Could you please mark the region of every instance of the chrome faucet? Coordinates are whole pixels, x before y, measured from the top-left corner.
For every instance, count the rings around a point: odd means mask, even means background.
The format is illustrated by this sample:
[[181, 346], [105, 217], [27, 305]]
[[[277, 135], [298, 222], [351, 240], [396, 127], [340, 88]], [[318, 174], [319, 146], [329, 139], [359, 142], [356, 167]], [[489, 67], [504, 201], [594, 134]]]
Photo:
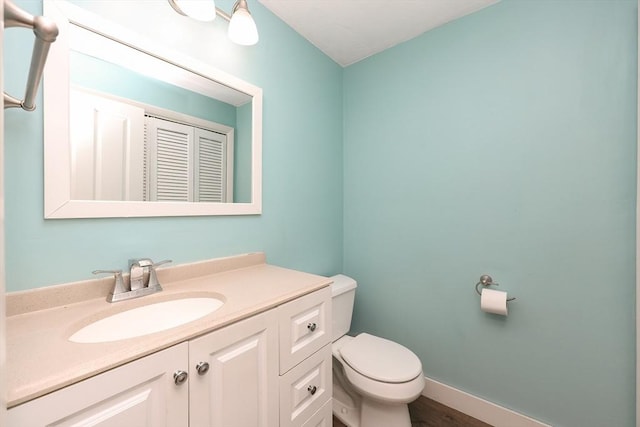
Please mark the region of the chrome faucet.
[[162, 291], [162, 287], [158, 281], [156, 271], [156, 267], [171, 262], [171, 260], [166, 260], [156, 263], [149, 259], [134, 259], [129, 261], [129, 286], [125, 283], [121, 270], [95, 270], [92, 274], [98, 274], [107, 273], [114, 274], [115, 283], [112, 291], [107, 297], [107, 302], [114, 302], [126, 300], [143, 296]]
[[130, 288], [132, 291], [137, 290], [149, 286], [150, 271], [154, 263], [149, 259], [133, 259], [129, 260], [130, 278]]

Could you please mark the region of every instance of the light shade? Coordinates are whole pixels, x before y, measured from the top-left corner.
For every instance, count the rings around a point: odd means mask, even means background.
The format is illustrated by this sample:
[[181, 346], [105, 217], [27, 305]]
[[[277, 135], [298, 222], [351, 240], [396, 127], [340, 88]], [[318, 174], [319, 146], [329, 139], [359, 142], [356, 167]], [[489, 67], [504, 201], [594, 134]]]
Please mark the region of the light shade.
[[239, 0], [234, 8], [234, 11], [229, 24], [228, 33], [228, 37], [235, 43], [242, 45], [253, 45], [257, 43], [259, 39], [259, 37], [256, 25], [246, 6], [246, 2], [242, 0]]
[[179, 13], [200, 21], [213, 21], [216, 16], [216, 8], [214, 0], [168, 0], [171, 4]]

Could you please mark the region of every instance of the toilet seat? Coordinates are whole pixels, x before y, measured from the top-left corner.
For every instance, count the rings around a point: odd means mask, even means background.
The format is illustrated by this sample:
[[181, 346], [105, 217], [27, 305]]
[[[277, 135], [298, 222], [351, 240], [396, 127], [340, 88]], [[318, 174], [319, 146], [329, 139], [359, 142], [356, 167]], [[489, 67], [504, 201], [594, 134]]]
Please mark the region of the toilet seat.
[[400, 344], [375, 336], [365, 333], [361, 333], [343, 345], [339, 350], [342, 358], [348, 366], [359, 374], [371, 380], [390, 384], [405, 383], [412, 380], [421, 375], [422, 371], [421, 362], [415, 354]]
[[371, 379], [359, 373], [350, 367], [347, 363], [342, 363], [342, 370], [350, 385], [361, 395], [372, 399], [389, 403], [405, 403], [413, 401], [422, 394], [425, 384], [425, 380], [423, 375], [419, 375], [410, 381], [402, 383], [387, 383]]

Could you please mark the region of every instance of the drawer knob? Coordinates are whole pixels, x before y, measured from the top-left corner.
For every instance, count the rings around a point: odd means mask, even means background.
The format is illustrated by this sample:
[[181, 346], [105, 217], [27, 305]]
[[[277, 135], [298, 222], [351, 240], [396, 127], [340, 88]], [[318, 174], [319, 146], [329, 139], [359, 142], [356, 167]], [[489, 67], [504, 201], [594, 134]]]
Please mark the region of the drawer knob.
[[317, 324], [315, 323], [309, 323], [307, 326], [308, 329], [312, 332], [314, 332], [317, 328]]
[[206, 362], [199, 362], [196, 366], [197, 373], [200, 375], [205, 375], [208, 371], [210, 367], [210, 365]]
[[188, 376], [188, 373], [184, 371], [180, 370], [179, 370], [174, 373], [174, 381], [176, 385], [180, 385], [184, 384], [187, 380]]
[[309, 385], [307, 389], [310, 394], [313, 395], [317, 392], [317, 387], [312, 385]]

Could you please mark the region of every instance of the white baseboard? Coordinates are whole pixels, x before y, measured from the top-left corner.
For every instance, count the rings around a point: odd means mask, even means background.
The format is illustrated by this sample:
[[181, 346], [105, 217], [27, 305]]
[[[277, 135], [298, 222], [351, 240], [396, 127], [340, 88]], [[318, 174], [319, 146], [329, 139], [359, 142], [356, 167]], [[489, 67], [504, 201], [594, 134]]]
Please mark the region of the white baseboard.
[[426, 383], [422, 395], [437, 402], [452, 408], [495, 427], [553, 427], [539, 421], [470, 394], [429, 378], [425, 377]]

